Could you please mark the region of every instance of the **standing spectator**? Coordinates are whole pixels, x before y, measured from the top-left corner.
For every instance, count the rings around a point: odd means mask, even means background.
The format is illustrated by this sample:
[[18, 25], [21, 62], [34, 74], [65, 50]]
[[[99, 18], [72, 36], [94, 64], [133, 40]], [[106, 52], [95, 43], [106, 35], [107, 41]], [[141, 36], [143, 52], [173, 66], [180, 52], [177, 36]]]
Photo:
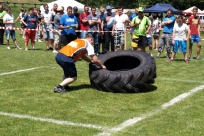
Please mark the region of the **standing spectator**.
[[98, 37], [99, 29], [99, 25], [101, 22], [100, 17], [94, 12], [96, 12], [96, 8], [94, 7], [92, 7], [91, 10], [91, 14], [89, 15], [88, 16], [89, 27], [88, 28], [89, 31], [97, 31], [95, 32], [89, 32], [89, 34], [91, 34], [94, 38], [94, 49], [95, 55], [98, 55], [99, 51], [98, 53], [99, 49], [98, 51]]
[[102, 53], [107, 53], [105, 52], [109, 51], [109, 47], [111, 44], [111, 51], [115, 51], [114, 44], [114, 37], [111, 33], [110, 31], [112, 31], [114, 22], [115, 15], [116, 14], [112, 12], [112, 7], [108, 5], [109, 6], [106, 6], [107, 13], [105, 13], [104, 18], [102, 21], [102, 26], [106, 32], [104, 32], [104, 37], [105, 43], [104, 52]]
[[80, 15], [80, 28], [83, 32], [80, 33], [80, 38], [83, 39], [87, 33], [89, 24], [88, 21], [88, 19], [87, 18], [90, 13], [89, 14], [89, 9], [88, 5], [85, 5], [84, 8], [84, 13], [83, 11]]
[[132, 48], [133, 50], [137, 50], [139, 46], [140, 49], [141, 48], [142, 51], [145, 52], [145, 48], [148, 44], [147, 41], [146, 34], [148, 34], [151, 27], [150, 26], [150, 21], [144, 14], [143, 8], [141, 7], [139, 7], [138, 12], [138, 16], [137, 16], [134, 18], [133, 18], [130, 26], [133, 28], [134, 28], [134, 33], [132, 39], [132, 44], [131, 42]]
[[197, 44], [197, 60], [202, 60], [201, 56], [200, 58], [201, 44], [200, 28], [200, 18], [197, 16], [196, 15], [198, 11], [198, 9], [199, 8], [195, 7], [193, 9], [193, 15], [191, 15], [188, 19], [189, 29], [190, 27], [191, 36], [189, 40], [189, 48], [190, 60], [193, 60], [194, 59], [192, 55], [192, 47], [194, 42], [198, 43]]
[[[171, 59], [169, 59], [169, 61], [173, 61], [177, 52], [178, 52], [178, 48], [180, 48], [180, 52], [183, 52], [184, 57], [184, 61], [188, 63], [189, 62], [188, 59], [186, 51], [187, 53], [187, 41], [190, 35], [190, 30], [188, 26], [183, 21], [183, 16], [179, 16], [177, 19], [177, 23], [174, 25], [173, 32], [172, 45], [173, 43], [173, 50]], [[186, 38], [186, 34], [188, 34], [187, 36]]]
[[6, 10], [7, 14], [4, 15], [3, 20], [4, 25], [5, 23], [6, 33], [7, 47], [7, 49], [10, 49], [9, 40], [11, 35], [12, 41], [13, 39], [14, 44], [16, 47], [16, 49], [21, 49], [18, 45], [16, 39], [16, 37], [15, 30], [12, 30], [14, 26], [15, 22], [14, 21], [14, 17], [13, 15], [10, 7], [7, 7]]
[[35, 37], [35, 41], [39, 42], [43, 42], [39, 39], [40, 35], [40, 26], [42, 17], [39, 11], [41, 11], [39, 9], [35, 8], [33, 8], [33, 14], [37, 16], [38, 20], [37, 25], [36, 31], [37, 29]]
[[167, 61], [170, 57], [171, 50], [172, 44], [172, 37], [173, 29], [175, 21], [175, 18], [172, 14], [172, 9], [168, 9], [167, 11], [167, 15], [163, 20], [161, 23], [161, 25], [163, 28], [163, 34], [161, 36], [159, 45], [158, 49], [158, 53], [156, 57], [157, 58], [159, 58], [161, 53], [161, 51], [162, 53], [165, 45], [166, 45], [167, 56], [166, 57]]
[[[149, 47], [149, 53], [153, 58], [152, 49], [152, 32], [153, 22], [153, 18], [151, 14], [149, 17], [149, 23], [150, 25], [147, 24], [146, 27], [146, 33], [147, 43]], [[145, 14], [144, 15], [145, 17]]]
[[[135, 8], [135, 13], [134, 13], [129, 16], [129, 20], [132, 21], [132, 19], [136, 17], [137, 15], [138, 17], [138, 8]], [[132, 41], [132, 37], [134, 32], [134, 28], [132, 28], [131, 30], [130, 28], [130, 33], [131, 39]]]
[[[4, 27], [3, 18], [5, 14], [6, 16], [6, 11], [4, 11], [3, 7], [4, 6], [0, 4], [0, 27]], [[0, 29], [0, 45], [3, 45], [4, 37], [4, 29]]]
[[25, 8], [21, 8], [21, 11], [19, 15], [16, 19], [15, 22], [19, 19], [20, 19], [21, 33], [23, 40], [25, 37], [25, 30], [26, 26], [21, 22], [21, 20], [26, 14], [26, 9]]
[[153, 48], [156, 50], [158, 50], [158, 46], [159, 32], [159, 22], [157, 18], [157, 14], [153, 14], [152, 17], [153, 15], [153, 25], [152, 29], [153, 33], [153, 40], [154, 38], [153, 44]]
[[[25, 32], [26, 38], [24, 42], [25, 42], [25, 50], [28, 51], [28, 43], [30, 38], [31, 41], [32, 49], [35, 50], [35, 43], [36, 29], [38, 25], [38, 18], [36, 14], [35, 15], [34, 10], [33, 8], [29, 8], [29, 15], [24, 16], [21, 20], [24, 25], [26, 25], [26, 29], [27, 28]], [[27, 30], [29, 29], [35, 29], [33, 30]]]
[[78, 24], [77, 19], [72, 13], [72, 8], [73, 7], [69, 6], [67, 8], [67, 14], [65, 14], [61, 17], [60, 22], [60, 29], [63, 29], [61, 33], [61, 35], [59, 45], [61, 47], [66, 45], [72, 41], [76, 39], [76, 34], [75, 29], [79, 28], [78, 27]]
[[[74, 16], [77, 18], [78, 26], [79, 27], [75, 30], [80, 30], [80, 17], [79, 19], [80, 14], [78, 12], [78, 8], [75, 6], [73, 9]], [[78, 38], [80, 38], [80, 32], [76, 32], [77, 39]]]
[[50, 21], [50, 20], [52, 17], [52, 13], [53, 12], [49, 11], [49, 8], [47, 4], [44, 5], [45, 12], [42, 13], [42, 17], [43, 29], [44, 33], [43, 37], [46, 43], [46, 48], [47, 52], [49, 50], [53, 50], [54, 39], [53, 34], [53, 27]]
[[125, 37], [125, 27], [127, 22], [130, 22], [128, 16], [125, 14], [123, 14], [123, 7], [121, 6], [119, 7], [118, 8], [118, 15], [115, 16], [115, 19], [114, 24], [112, 30], [112, 34], [114, 37], [114, 41], [115, 49], [117, 52], [118, 48], [119, 50], [121, 45], [121, 49], [124, 50], [125, 40], [126, 40]]
[[54, 34], [54, 44], [53, 53], [57, 53], [57, 48], [60, 48], [58, 47], [60, 36], [61, 36], [60, 27], [60, 21], [62, 14], [63, 16], [63, 11], [62, 7], [58, 7], [57, 12], [57, 13], [54, 18], [54, 31], [55, 29]]
[[[104, 26], [103, 26], [102, 22], [100, 25], [99, 23], [99, 31], [100, 31], [98, 38], [98, 51], [100, 54], [100, 48], [101, 46], [99, 45], [102, 45], [102, 54], [104, 52], [105, 44], [104, 36], [104, 32], [100, 32], [102, 31], [103, 31]], [[105, 10], [102, 6], [100, 9], [100, 15], [99, 15], [101, 22], [105, 19], [104, 15], [105, 16], [104, 14]]]

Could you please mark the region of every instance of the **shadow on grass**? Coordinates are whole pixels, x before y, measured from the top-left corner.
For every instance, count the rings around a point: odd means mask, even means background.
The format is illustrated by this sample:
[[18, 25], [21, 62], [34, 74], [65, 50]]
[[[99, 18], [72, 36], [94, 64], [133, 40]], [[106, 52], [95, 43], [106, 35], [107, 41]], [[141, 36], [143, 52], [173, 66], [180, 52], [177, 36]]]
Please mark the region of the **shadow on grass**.
[[151, 85], [150, 85], [148, 89], [143, 89], [141, 88], [139, 92], [140, 93], [145, 93], [152, 92], [156, 90], [157, 90], [157, 86]]
[[83, 89], [93, 89], [93, 87], [89, 84], [82, 84], [80, 85], [74, 86], [70, 86], [71, 90], [66, 90], [70, 92], [73, 91], [77, 91]]

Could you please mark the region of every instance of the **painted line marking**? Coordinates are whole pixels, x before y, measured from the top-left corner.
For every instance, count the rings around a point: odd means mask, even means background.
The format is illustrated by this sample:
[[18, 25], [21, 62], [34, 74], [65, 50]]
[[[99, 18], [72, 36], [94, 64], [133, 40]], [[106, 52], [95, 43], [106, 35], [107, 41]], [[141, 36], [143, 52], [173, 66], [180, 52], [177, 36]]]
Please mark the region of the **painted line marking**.
[[203, 89], [204, 89], [204, 85], [200, 85], [202, 86], [199, 86], [193, 89], [188, 92], [181, 94], [178, 96], [174, 98], [168, 102], [163, 104], [158, 108], [156, 109], [152, 112], [148, 114], [145, 114], [139, 117], [134, 117], [131, 119], [129, 119], [125, 121], [121, 124], [112, 128], [106, 130], [101, 133], [96, 134], [95, 136], [109, 136], [122, 130], [130, 126], [134, 125], [139, 122], [151, 116], [152, 116], [161, 111], [168, 108], [168, 107], [172, 106], [177, 103], [186, 98]]
[[34, 70], [48, 67], [50, 68], [54, 68], [56, 67], [47, 66], [43, 66], [41, 67], [36, 67], [28, 69], [18, 70], [10, 72], [1, 73], [0, 76], [12, 74], [23, 72]]
[[68, 125], [80, 127], [85, 127], [94, 129], [103, 130], [107, 130], [108, 128], [109, 127], [104, 127], [96, 125], [90, 124], [76, 123], [68, 121], [58, 120], [50, 118], [43, 118], [31, 116], [25, 115], [16, 114], [14, 113], [0, 112], [0, 115], [12, 117], [24, 119], [28, 119], [36, 121], [46, 122], [62, 125]]
[[184, 82], [195, 83], [204, 83], [204, 81], [192, 80], [176, 79], [172, 78], [171, 78], [158, 77], [154, 79], [158, 79], [160, 80], [163, 79], [161, 80], [174, 81]]

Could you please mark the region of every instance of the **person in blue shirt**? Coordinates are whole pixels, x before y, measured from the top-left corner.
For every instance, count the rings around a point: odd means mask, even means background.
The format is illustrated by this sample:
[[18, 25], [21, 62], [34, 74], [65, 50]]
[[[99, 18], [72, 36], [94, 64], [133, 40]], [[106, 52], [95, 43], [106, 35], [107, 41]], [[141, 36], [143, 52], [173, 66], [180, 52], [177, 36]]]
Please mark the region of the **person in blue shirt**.
[[169, 60], [171, 51], [172, 43], [172, 36], [174, 24], [176, 19], [172, 14], [173, 10], [172, 12], [172, 9], [168, 9], [167, 12], [167, 16], [162, 20], [161, 25], [163, 28], [163, 34], [161, 36], [159, 45], [158, 49], [158, 53], [156, 57], [157, 58], [159, 58], [161, 53], [162, 52], [163, 52], [164, 47], [166, 44], [166, 48], [167, 54], [166, 59]]
[[[32, 49], [35, 50], [35, 42], [36, 30], [38, 23], [38, 18], [36, 14], [34, 14], [34, 10], [33, 8], [29, 8], [29, 14], [25, 16], [21, 19], [22, 23], [26, 26], [27, 29], [26, 28], [25, 34], [26, 38], [24, 42], [25, 42], [25, 49], [27, 52], [28, 48], [28, 43], [30, 38], [31, 41]], [[33, 30], [28, 30], [29, 29], [35, 29]]]
[[[135, 8], [135, 13], [134, 13], [129, 16], [129, 20], [132, 21], [132, 19], [136, 17], [137, 15], [138, 17], [138, 8]], [[130, 33], [131, 39], [132, 41], [132, 37], [134, 30], [134, 28], [132, 28], [131, 30], [130, 28]]]
[[61, 17], [60, 22], [60, 29], [62, 29], [61, 34], [60, 40], [59, 42], [59, 46], [61, 47], [66, 45], [77, 38], [75, 30], [76, 29], [78, 28], [78, 23], [77, 19], [74, 15], [73, 13], [72, 15], [72, 8], [73, 7], [69, 6], [67, 8], [67, 14], [65, 14]]

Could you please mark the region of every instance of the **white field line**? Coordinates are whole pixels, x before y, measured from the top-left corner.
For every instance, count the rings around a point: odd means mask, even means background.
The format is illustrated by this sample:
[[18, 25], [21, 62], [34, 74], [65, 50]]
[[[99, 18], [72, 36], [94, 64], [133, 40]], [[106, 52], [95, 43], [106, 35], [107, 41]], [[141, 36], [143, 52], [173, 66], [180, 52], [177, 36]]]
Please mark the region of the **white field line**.
[[139, 117], [135, 117], [131, 119], [129, 119], [125, 121], [121, 124], [112, 128], [106, 130], [101, 133], [99, 133], [96, 135], [94, 136], [109, 136], [113, 134], [123, 130], [124, 129], [137, 123], [151, 116], [152, 116], [161, 111], [168, 108], [168, 107], [172, 106], [177, 103], [190, 96], [197, 92], [202, 90], [204, 89], [204, 85], [200, 85], [202, 86], [199, 86], [189, 91], [178, 96], [174, 98], [168, 102], [163, 104], [158, 108], [148, 114], [145, 114]]
[[76, 123], [68, 121], [58, 120], [50, 118], [43, 118], [31, 116], [26, 115], [22, 115], [13, 113], [1, 112], [0, 110], [0, 115], [12, 117], [24, 119], [27, 119], [37, 121], [46, 122], [62, 125], [69, 125], [79, 127], [85, 127], [94, 129], [103, 130], [108, 129], [107, 127], [103, 127], [96, 125], [90, 124]]
[[12, 74], [23, 72], [34, 70], [44, 68], [48, 68], [46, 67], [50, 68], [54, 68], [56, 67], [47, 66], [43, 66], [41, 67], [36, 67], [28, 69], [18, 70], [10, 72], [1, 73], [0, 76]]
[[170, 78], [160, 77], [155, 78], [161, 80], [174, 81], [183, 82], [196, 83], [204, 83], [204, 81], [194, 80], [186, 80], [182, 79]]

